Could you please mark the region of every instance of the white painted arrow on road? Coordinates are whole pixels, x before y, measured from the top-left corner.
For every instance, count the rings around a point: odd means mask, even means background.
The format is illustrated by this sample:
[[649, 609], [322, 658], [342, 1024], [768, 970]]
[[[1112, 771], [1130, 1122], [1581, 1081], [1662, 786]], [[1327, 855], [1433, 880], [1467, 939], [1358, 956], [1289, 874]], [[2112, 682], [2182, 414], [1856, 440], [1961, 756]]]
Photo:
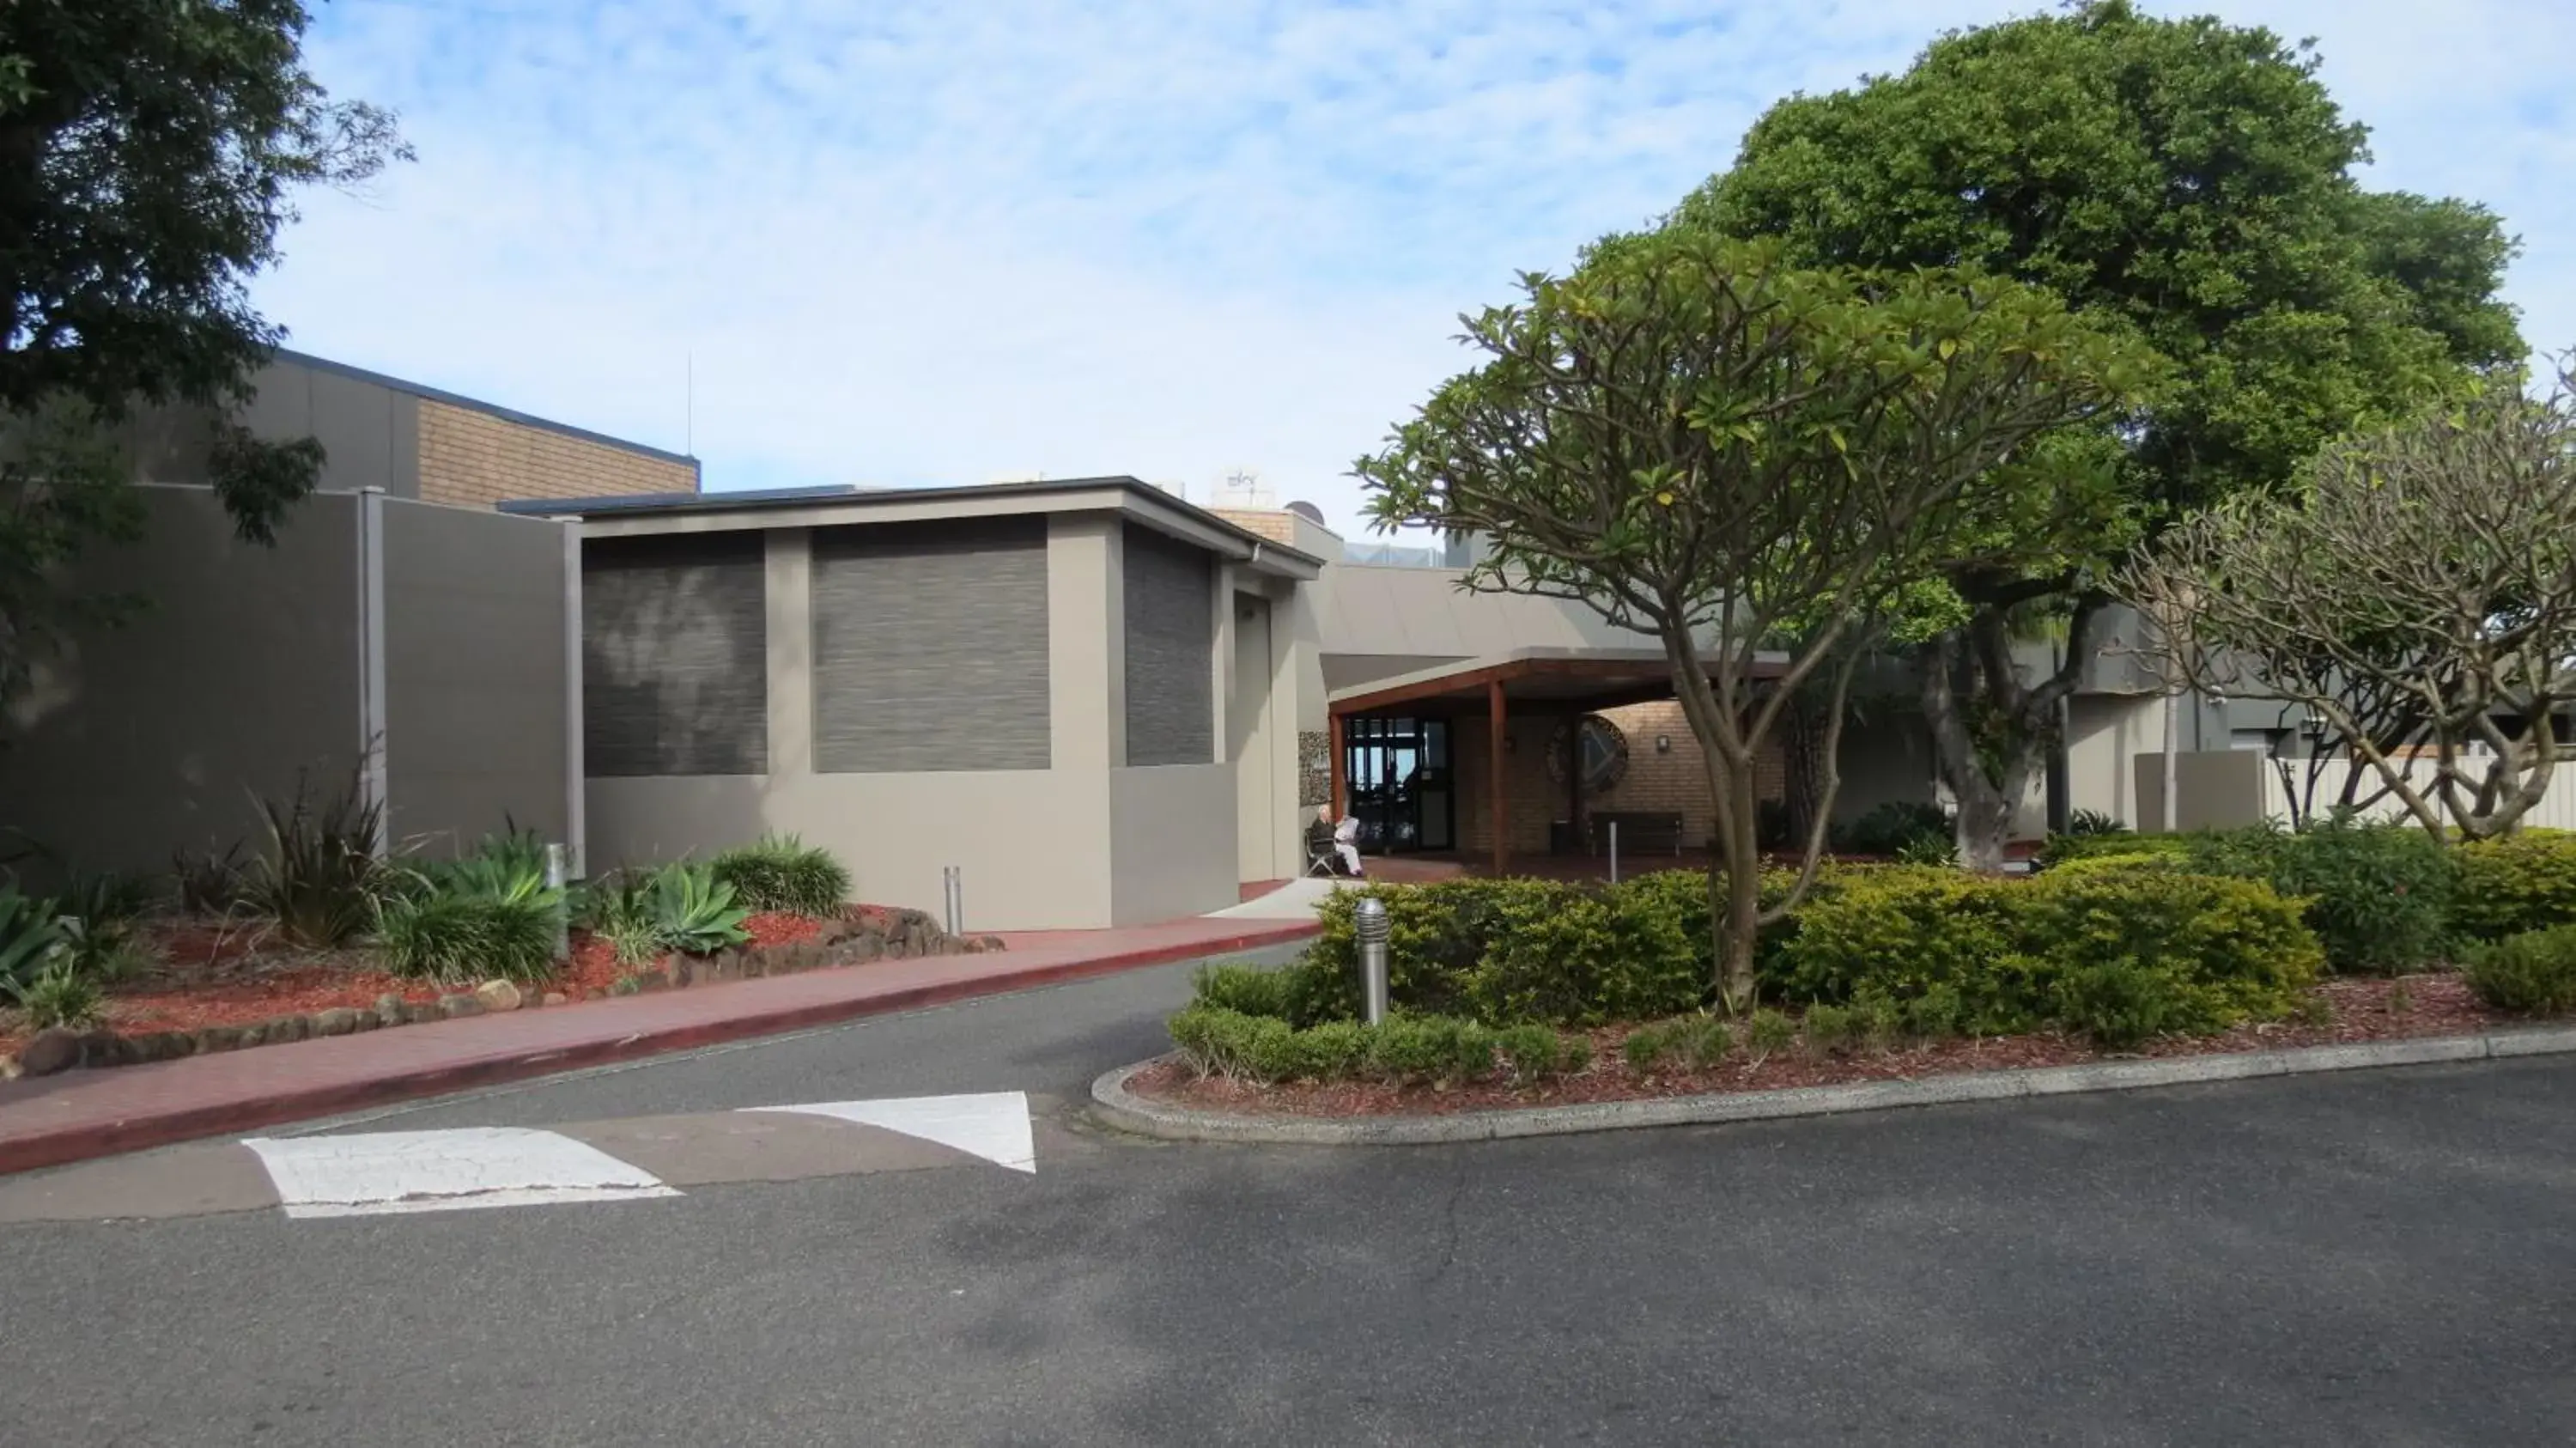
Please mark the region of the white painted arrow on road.
[[1035, 1174], [1036, 1166], [1031, 1121], [1025, 1092], [1008, 1092], [746, 1108], [751, 1111], [820, 1115], [872, 1126], [945, 1145], [1020, 1172]]

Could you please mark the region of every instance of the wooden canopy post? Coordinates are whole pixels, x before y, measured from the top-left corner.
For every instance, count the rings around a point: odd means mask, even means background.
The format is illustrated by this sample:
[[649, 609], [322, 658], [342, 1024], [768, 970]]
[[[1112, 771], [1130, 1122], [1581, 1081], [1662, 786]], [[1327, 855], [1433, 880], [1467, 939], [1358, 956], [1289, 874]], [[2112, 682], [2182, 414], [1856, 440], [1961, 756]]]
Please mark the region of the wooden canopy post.
[[1333, 820], [1337, 826], [1345, 814], [1346, 782], [1345, 775], [1345, 715], [1333, 711], [1329, 717], [1329, 787], [1329, 803]]
[[1489, 751], [1491, 852], [1492, 874], [1499, 879], [1507, 872], [1509, 858], [1507, 799], [1505, 776], [1507, 746], [1506, 727], [1506, 706], [1503, 682], [1498, 678], [1487, 681], [1487, 699], [1489, 722]]

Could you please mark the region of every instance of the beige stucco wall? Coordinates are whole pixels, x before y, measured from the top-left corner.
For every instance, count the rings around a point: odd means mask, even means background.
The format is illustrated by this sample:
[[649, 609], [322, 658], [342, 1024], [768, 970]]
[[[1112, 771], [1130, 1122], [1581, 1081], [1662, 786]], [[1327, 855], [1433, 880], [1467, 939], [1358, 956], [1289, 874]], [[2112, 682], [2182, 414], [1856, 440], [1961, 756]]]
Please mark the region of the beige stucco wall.
[[1111, 920], [1118, 924], [1138, 924], [1196, 914], [1233, 903], [1239, 896], [1236, 867], [1236, 785], [1233, 769], [1220, 763], [1115, 769], [1109, 773], [1110, 825], [1107, 857], [1112, 861]]
[[520, 499], [582, 497], [696, 491], [698, 470], [689, 463], [631, 451], [431, 399], [418, 401], [418, 496], [427, 501], [476, 506]]
[[[861, 899], [940, 912], [944, 865], [963, 869], [968, 928], [980, 931], [1138, 924], [1222, 908], [1238, 899], [1237, 776], [1214, 729], [1206, 764], [1125, 768], [1122, 522], [1114, 514], [1051, 515], [1048, 533], [1048, 615], [1029, 624], [1048, 631], [1050, 768], [1029, 770], [839, 774], [814, 771], [810, 532], [799, 527], [767, 532], [769, 773], [749, 776], [591, 779], [585, 791], [593, 868], [706, 853], [772, 831], [788, 831], [833, 851], [851, 868]], [[1232, 639], [1223, 630], [1210, 665], [1222, 700]], [[1276, 756], [1284, 790], [1293, 755]]]

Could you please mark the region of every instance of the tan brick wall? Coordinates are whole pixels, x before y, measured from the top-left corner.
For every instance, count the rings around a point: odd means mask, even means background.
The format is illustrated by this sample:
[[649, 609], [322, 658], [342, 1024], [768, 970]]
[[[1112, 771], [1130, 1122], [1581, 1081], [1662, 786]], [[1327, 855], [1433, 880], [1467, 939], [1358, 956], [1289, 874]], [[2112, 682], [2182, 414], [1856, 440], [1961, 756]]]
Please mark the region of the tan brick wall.
[[654, 457], [424, 398], [419, 405], [419, 466], [423, 501], [481, 507], [512, 500], [696, 491], [697, 469], [686, 463]]
[[[1688, 846], [1702, 848], [1714, 832], [1714, 812], [1699, 753], [1677, 701], [1668, 700], [1599, 711], [1628, 738], [1630, 766], [1620, 782], [1607, 792], [1585, 798], [1586, 812], [1680, 812]], [[1547, 848], [1550, 822], [1566, 817], [1570, 791], [1546, 769], [1546, 751], [1565, 716], [1532, 714], [1508, 721], [1514, 744], [1507, 756], [1505, 780], [1510, 824], [1508, 843], [1514, 852], [1541, 852]], [[1458, 758], [1458, 829], [1463, 849], [1480, 853], [1491, 849], [1486, 768], [1488, 728], [1484, 718], [1469, 716], [1452, 721], [1452, 737]], [[1776, 745], [1765, 751], [1756, 771], [1762, 798], [1780, 798], [1784, 783], [1783, 756]], [[1657, 737], [1670, 739], [1669, 752], [1656, 751]]]
[[1295, 516], [1283, 510], [1270, 510], [1211, 508], [1210, 512], [1227, 522], [1289, 547], [1296, 546]]

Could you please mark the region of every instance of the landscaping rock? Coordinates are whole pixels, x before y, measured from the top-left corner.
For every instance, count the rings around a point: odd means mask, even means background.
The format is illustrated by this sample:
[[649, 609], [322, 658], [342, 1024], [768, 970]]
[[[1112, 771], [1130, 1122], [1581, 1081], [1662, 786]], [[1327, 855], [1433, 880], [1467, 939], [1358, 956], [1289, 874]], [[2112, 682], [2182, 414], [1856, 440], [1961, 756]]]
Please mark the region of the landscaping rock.
[[472, 994], [449, 994], [441, 997], [435, 1005], [440, 1015], [450, 1019], [475, 1016], [485, 1013], [486, 1009], [482, 1001]]
[[372, 1020], [372, 1014], [349, 1008], [329, 1008], [314, 1016], [312, 1022], [315, 1034], [327, 1037], [351, 1034], [360, 1029], [358, 1022], [363, 1018]]
[[238, 1027], [224, 1026], [212, 1026], [199, 1029], [194, 1035], [196, 1054], [204, 1054], [237, 1049], [241, 1043], [241, 1032]]
[[127, 1038], [131, 1061], [142, 1063], [174, 1060], [196, 1053], [196, 1039], [191, 1033], [177, 1031], [154, 1032]]
[[407, 1003], [405, 1007], [405, 1018], [408, 1023], [417, 1024], [432, 1022], [446, 1018], [440, 1000]]
[[265, 1024], [255, 1023], [234, 1028], [233, 1048], [237, 1049], [255, 1047], [265, 1043], [267, 1038]]
[[80, 1038], [80, 1058], [82, 1065], [90, 1067], [107, 1067], [125, 1064], [134, 1058], [132, 1049], [123, 1037], [110, 1030], [100, 1029], [84, 1033]]
[[405, 1002], [399, 994], [388, 992], [378, 997], [374, 1008], [380, 1025], [390, 1027], [408, 1023], [409, 1017]]
[[547, 992], [541, 997], [540, 1004], [546, 1007], [562, 1006], [568, 1003], [568, 997], [563, 992]]
[[515, 983], [502, 979], [493, 979], [485, 982], [474, 989], [473, 996], [487, 1011], [504, 1012], [519, 1009], [524, 1002], [523, 993]]
[[310, 1020], [302, 1016], [287, 1016], [274, 1019], [265, 1024], [264, 1044], [292, 1043], [306, 1039], [313, 1033]]
[[35, 1076], [55, 1074], [79, 1064], [84, 1053], [80, 1034], [61, 1028], [50, 1028], [34, 1034], [20, 1053], [19, 1060], [26, 1075]]

